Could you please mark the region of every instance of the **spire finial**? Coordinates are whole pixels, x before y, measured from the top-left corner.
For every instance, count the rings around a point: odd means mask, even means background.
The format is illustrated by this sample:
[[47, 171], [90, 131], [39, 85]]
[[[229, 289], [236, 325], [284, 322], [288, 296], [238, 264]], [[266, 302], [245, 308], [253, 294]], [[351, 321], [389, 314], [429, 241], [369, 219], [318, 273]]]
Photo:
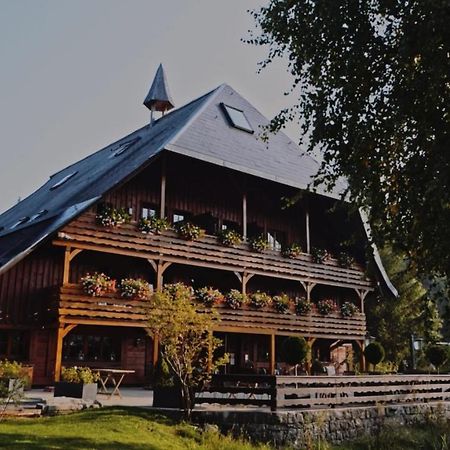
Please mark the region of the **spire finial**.
[[144, 105], [151, 111], [152, 115], [154, 111], [159, 111], [163, 113], [163, 114], [174, 107], [174, 103], [170, 94], [168, 86], [167, 80], [163, 66], [160, 64], [158, 68], [149, 91], [144, 101]]

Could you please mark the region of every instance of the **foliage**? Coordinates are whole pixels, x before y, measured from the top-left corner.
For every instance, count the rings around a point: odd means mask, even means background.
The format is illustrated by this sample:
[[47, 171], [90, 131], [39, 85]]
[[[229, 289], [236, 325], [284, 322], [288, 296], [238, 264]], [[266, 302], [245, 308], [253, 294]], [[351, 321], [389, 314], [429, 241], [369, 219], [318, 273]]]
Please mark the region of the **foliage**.
[[218, 240], [224, 245], [233, 247], [238, 245], [242, 243], [243, 238], [242, 237], [238, 232], [232, 229], [225, 229], [227, 230], [222, 230], [218, 235]]
[[310, 313], [312, 309], [312, 303], [304, 297], [296, 297], [294, 301], [295, 305], [296, 314], [299, 315], [306, 315]]
[[88, 367], [79, 367], [76, 366], [72, 367], [63, 367], [61, 373], [61, 380], [70, 383], [80, 383], [87, 384], [96, 383], [99, 379], [99, 375], [97, 372], [93, 371]]
[[225, 295], [225, 301], [226, 305], [232, 309], [237, 309], [244, 305], [248, 303], [248, 298], [246, 295], [235, 289], [231, 289], [230, 292]]
[[211, 306], [218, 303], [223, 302], [224, 298], [223, 294], [218, 290], [211, 287], [204, 287], [196, 290], [195, 294], [196, 298], [200, 301], [206, 306]]
[[397, 250], [406, 251], [411, 261], [425, 273], [436, 272], [449, 275], [450, 269], [450, 188], [448, 175], [450, 163], [448, 148], [450, 93], [448, 86], [450, 39], [448, 31], [449, 3], [441, 0], [339, 1], [324, 2], [305, 0], [280, 1], [270, 0], [267, 5], [252, 13], [259, 29], [249, 37], [248, 42], [268, 48], [268, 54], [260, 66], [265, 67], [278, 57], [286, 59], [293, 81], [292, 92], [298, 96], [292, 107], [288, 105], [270, 124], [269, 131], [276, 132], [291, 121], [300, 123], [302, 143], [312, 151], [319, 149], [322, 153], [321, 166], [314, 184], [324, 183], [330, 189], [343, 176], [352, 188], [346, 191], [352, 203], [368, 210], [375, 242], [393, 242]]
[[119, 285], [119, 288], [121, 292], [121, 296], [127, 298], [134, 298], [144, 300], [148, 300], [153, 292], [152, 286], [145, 280], [141, 279], [134, 279], [128, 278], [126, 279], [122, 279]]
[[313, 375], [322, 375], [326, 374], [326, 370], [323, 364], [317, 359], [315, 359], [312, 363], [311, 367], [311, 371]]
[[175, 386], [174, 377], [170, 370], [169, 366], [163, 356], [160, 356], [157, 361], [154, 373], [154, 386], [163, 387], [171, 387]]
[[164, 285], [163, 292], [169, 296], [173, 301], [180, 297], [188, 297], [193, 299], [194, 295], [194, 291], [192, 287], [185, 285], [184, 283], [178, 282], [179, 283], [166, 284]]
[[[428, 302], [428, 296], [423, 284], [417, 276], [417, 272], [405, 255], [393, 252], [391, 248], [387, 247], [380, 250], [380, 252], [384, 266], [390, 279], [399, 292], [399, 298], [394, 298], [390, 296], [379, 296], [370, 301], [366, 301], [366, 314], [369, 332], [382, 344], [386, 351], [386, 359], [403, 366], [405, 361], [409, 360], [410, 354], [410, 338], [412, 333], [418, 336], [439, 336], [441, 325], [439, 320], [430, 320], [430, 308], [436, 312], [436, 305]], [[424, 303], [429, 303], [427, 309]]]
[[92, 274], [88, 273], [80, 279], [84, 290], [88, 295], [95, 297], [99, 297], [104, 295], [110, 290], [111, 286], [111, 278], [103, 273], [96, 272]]
[[19, 363], [15, 361], [10, 361], [6, 359], [0, 361], [0, 378], [21, 378], [21, 377], [23, 373], [23, 369], [22, 364]]
[[331, 313], [336, 310], [336, 305], [334, 301], [330, 299], [323, 299], [317, 302], [317, 309], [319, 313], [323, 315], [327, 315]]
[[24, 395], [23, 390], [26, 382], [26, 378], [23, 374], [23, 367], [19, 362], [6, 360], [0, 360], [0, 421], [3, 417], [9, 404], [19, 404]]
[[146, 408], [118, 407], [106, 407], [108, 408], [89, 409], [73, 413], [27, 420], [21, 418], [7, 419], [2, 423], [0, 437], [0, 448], [11, 450], [42, 450], [46, 449], [95, 450], [217, 450], [271, 450], [267, 444], [252, 444], [244, 439], [225, 436], [213, 430], [201, 428], [185, 422], [176, 421]]
[[284, 248], [282, 252], [282, 255], [287, 258], [291, 258], [293, 259], [298, 257], [302, 253], [302, 249], [300, 245], [296, 243], [292, 243], [292, 244]]
[[340, 266], [344, 268], [350, 268], [355, 262], [355, 258], [354, 260], [353, 256], [346, 252], [343, 251], [338, 254], [337, 260], [339, 265]]
[[202, 228], [189, 222], [182, 222], [176, 225], [177, 233], [183, 238], [189, 241], [194, 241], [204, 236], [205, 232]]
[[96, 219], [99, 224], [105, 227], [115, 227], [120, 225], [126, 223], [130, 222], [132, 216], [127, 212], [125, 208], [115, 208], [109, 205], [102, 205], [99, 209], [99, 211], [96, 216]]
[[249, 243], [252, 250], [261, 253], [268, 249], [269, 248], [269, 244], [265, 236], [263, 235], [259, 235], [261, 236], [254, 237], [251, 239]]
[[327, 250], [315, 247], [314, 246], [311, 250], [311, 255], [313, 262], [318, 263], [323, 263], [328, 259], [329, 255], [327, 251]]
[[151, 217], [147, 218], [141, 218], [138, 223], [138, 227], [141, 232], [146, 233], [153, 233], [158, 234], [169, 229], [170, 225], [169, 221], [166, 218]]
[[272, 304], [275, 310], [279, 313], [280, 313], [284, 314], [289, 312], [290, 308], [290, 297], [285, 294], [280, 294], [282, 295], [277, 295], [272, 297]]
[[364, 355], [368, 362], [372, 364], [376, 367], [376, 365], [383, 361], [383, 360], [385, 356], [385, 351], [382, 345], [378, 342], [371, 342], [364, 350]]
[[306, 358], [308, 354], [309, 348], [307, 343], [304, 338], [295, 336], [291, 336], [284, 340], [282, 347], [282, 351], [283, 357], [285, 362], [290, 365], [294, 365], [301, 364]]
[[448, 349], [443, 347], [442, 345], [438, 345], [434, 344], [427, 347], [425, 351], [426, 356], [430, 363], [434, 365], [438, 370], [447, 360], [449, 355], [448, 353]]
[[257, 308], [263, 308], [268, 306], [272, 303], [272, 299], [271, 296], [266, 293], [258, 291], [249, 295], [249, 303], [252, 307]]
[[358, 313], [359, 309], [354, 303], [346, 301], [342, 304], [341, 309], [341, 313], [343, 317], [351, 317]]
[[204, 384], [208, 381], [216, 369], [227, 362], [227, 355], [219, 358], [216, 353], [223, 343], [213, 335], [213, 325], [219, 321], [219, 317], [213, 309], [199, 313], [192, 301], [192, 293], [186, 289], [175, 289], [173, 294], [169, 294], [167, 290], [153, 295], [150, 307], [147, 312], [147, 327], [150, 334], [159, 338], [162, 358], [163, 356], [182, 391], [183, 406], [186, 419], [190, 419], [191, 413], [194, 406], [195, 390], [201, 389]]

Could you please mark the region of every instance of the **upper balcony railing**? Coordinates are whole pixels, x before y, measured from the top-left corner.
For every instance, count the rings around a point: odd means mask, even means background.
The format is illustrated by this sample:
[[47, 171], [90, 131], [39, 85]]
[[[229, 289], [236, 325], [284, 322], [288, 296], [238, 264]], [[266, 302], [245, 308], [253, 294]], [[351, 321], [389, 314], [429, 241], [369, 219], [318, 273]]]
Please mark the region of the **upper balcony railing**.
[[115, 228], [108, 228], [98, 225], [93, 214], [85, 214], [67, 225], [59, 232], [54, 244], [83, 249], [127, 255], [157, 261], [161, 261], [271, 277], [354, 289], [364, 291], [373, 290], [373, 281], [367, 278], [363, 269], [355, 264], [348, 268], [340, 267], [337, 261], [331, 258], [323, 263], [314, 263], [310, 255], [304, 253], [293, 259], [283, 257], [279, 251], [269, 250], [259, 253], [252, 251], [246, 243], [233, 247], [228, 247], [219, 243], [216, 237], [208, 235], [196, 241], [187, 241], [179, 236], [173, 231], [167, 231], [160, 234], [144, 234], [137, 229], [136, 223], [125, 224]]

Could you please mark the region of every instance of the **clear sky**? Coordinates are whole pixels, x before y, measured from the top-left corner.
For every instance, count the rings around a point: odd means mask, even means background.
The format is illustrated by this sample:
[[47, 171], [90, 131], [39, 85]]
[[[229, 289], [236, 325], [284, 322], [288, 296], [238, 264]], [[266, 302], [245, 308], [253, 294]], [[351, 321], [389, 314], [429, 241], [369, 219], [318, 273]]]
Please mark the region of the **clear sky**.
[[290, 78], [282, 64], [274, 65], [257, 75], [257, 63], [265, 56], [265, 50], [240, 42], [254, 23], [247, 10], [266, 4], [262, 0], [0, 0], [0, 212], [4, 211], [45, 182], [51, 174], [142, 126], [149, 120], [149, 112], [142, 104], [158, 65], [164, 63], [175, 106], [180, 106], [224, 82], [232, 86], [270, 118], [287, 102], [283, 94], [289, 87]]

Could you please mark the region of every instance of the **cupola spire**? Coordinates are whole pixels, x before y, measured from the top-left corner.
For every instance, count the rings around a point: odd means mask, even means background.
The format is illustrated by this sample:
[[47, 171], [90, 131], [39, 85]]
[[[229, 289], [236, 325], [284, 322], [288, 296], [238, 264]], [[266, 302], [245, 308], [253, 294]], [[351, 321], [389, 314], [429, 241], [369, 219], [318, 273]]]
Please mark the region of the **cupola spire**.
[[168, 86], [166, 75], [161, 63], [158, 68], [149, 91], [144, 101], [144, 105], [151, 111], [151, 123], [153, 120], [153, 114], [156, 110], [163, 114], [174, 107], [174, 103], [171, 96]]

